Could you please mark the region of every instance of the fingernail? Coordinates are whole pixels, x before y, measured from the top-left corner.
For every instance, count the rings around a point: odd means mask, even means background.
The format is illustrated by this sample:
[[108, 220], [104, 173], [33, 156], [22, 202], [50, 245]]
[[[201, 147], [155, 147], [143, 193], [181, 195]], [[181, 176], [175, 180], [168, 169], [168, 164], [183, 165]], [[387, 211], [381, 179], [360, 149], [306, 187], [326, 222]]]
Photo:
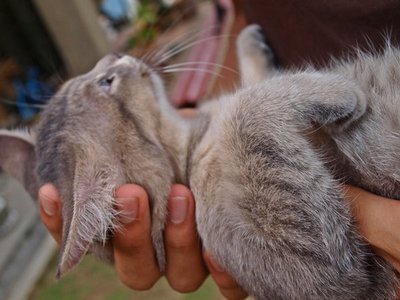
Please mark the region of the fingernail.
[[44, 211], [48, 216], [52, 216], [55, 214], [57, 207], [55, 202], [54, 201], [50, 199], [42, 198], [41, 200], [41, 204], [42, 208]]
[[118, 207], [120, 211], [120, 214], [119, 219], [122, 223], [127, 224], [132, 222], [138, 218], [139, 208], [139, 203], [138, 198], [134, 197], [130, 198], [119, 198], [117, 199], [118, 203]]
[[170, 201], [170, 205], [169, 218], [171, 222], [175, 224], [179, 224], [183, 222], [186, 219], [187, 215], [188, 205], [188, 201], [187, 197], [181, 196], [172, 197]]

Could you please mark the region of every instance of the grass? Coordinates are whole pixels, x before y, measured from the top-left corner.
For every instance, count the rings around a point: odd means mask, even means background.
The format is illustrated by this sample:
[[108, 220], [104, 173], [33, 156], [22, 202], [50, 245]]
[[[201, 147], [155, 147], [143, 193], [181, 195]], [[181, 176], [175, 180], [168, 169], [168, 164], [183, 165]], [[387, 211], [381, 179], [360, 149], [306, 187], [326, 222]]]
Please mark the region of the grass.
[[158, 299], [167, 300], [222, 300], [217, 288], [210, 278], [203, 285], [198, 291], [188, 294], [183, 294], [175, 292], [170, 288], [166, 280], [163, 277], [151, 290], [142, 292], [132, 291], [120, 283], [112, 266], [109, 266], [99, 262], [88, 255], [78, 267], [66, 275], [60, 280], [56, 282], [55, 273], [57, 261], [55, 256], [52, 260], [28, 300], [72, 300], [123, 300], [127, 299], [142, 300], [154, 300]]

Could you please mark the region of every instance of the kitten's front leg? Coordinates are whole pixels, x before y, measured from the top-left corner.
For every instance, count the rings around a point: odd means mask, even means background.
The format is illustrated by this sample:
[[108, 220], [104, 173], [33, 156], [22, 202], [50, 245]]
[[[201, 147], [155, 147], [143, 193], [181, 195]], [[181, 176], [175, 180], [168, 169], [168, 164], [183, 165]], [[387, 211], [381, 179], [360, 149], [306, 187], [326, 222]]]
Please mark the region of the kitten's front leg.
[[236, 45], [239, 65], [243, 86], [247, 86], [261, 81], [264, 79], [271, 77], [276, 73], [275, 58], [273, 52], [267, 43], [263, 34], [260, 26], [256, 25], [250, 25], [240, 32]]

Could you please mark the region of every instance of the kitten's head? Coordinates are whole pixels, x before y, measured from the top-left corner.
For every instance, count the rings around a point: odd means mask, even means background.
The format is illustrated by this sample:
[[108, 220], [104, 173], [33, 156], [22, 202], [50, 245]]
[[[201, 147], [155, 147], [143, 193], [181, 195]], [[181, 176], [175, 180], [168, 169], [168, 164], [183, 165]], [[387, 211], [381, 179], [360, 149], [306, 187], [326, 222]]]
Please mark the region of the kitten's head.
[[[56, 110], [63, 109], [63, 113], [66, 117], [75, 119], [80, 127], [87, 126], [92, 130], [92, 135], [102, 135], [115, 133], [115, 125], [133, 118], [146, 123], [140, 127], [150, 127], [149, 131], [154, 131], [154, 120], [159, 117], [160, 107], [168, 105], [161, 80], [156, 72], [139, 60], [127, 55], [112, 54], [102, 58], [90, 72], [72, 79], [66, 83], [53, 98], [43, 115], [43, 122], [46, 126], [48, 114], [52, 114]], [[44, 129], [42, 125], [39, 131]], [[79, 128], [75, 129], [79, 132]]]
[[[30, 154], [19, 155], [12, 166], [5, 152], [18, 151], [10, 147], [3, 147], [0, 154], [0, 166], [22, 181], [27, 181], [31, 186], [30, 193], [36, 198], [38, 186], [48, 182], [54, 183], [59, 190], [63, 201], [63, 234], [59, 270], [59, 274], [63, 274], [77, 264], [89, 249], [100, 249], [99, 244], [106, 244], [110, 232], [118, 227], [113, 193], [116, 187], [129, 181], [145, 185], [150, 178], [143, 178], [144, 173], [139, 170], [153, 169], [156, 165], [165, 167], [165, 156], [159, 139], [160, 115], [162, 108], [168, 105], [161, 79], [152, 69], [139, 60], [126, 55], [107, 55], [89, 72], [66, 82], [45, 108], [39, 125], [36, 132], [36, 150], [26, 139], [22, 142], [27, 150], [22, 149], [17, 152]], [[1, 144], [22, 143], [18, 137], [8, 134], [7, 139], [0, 135]], [[156, 173], [154, 177], [165, 177], [166, 171]], [[36, 155], [36, 162], [32, 161]]]

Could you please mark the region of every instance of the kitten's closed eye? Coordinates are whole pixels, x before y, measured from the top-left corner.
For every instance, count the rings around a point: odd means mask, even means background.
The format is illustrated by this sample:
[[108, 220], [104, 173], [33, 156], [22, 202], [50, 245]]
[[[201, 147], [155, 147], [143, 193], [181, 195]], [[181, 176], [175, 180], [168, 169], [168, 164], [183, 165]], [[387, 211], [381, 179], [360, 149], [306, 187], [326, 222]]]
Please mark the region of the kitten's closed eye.
[[101, 79], [98, 84], [104, 92], [108, 94], [110, 92], [111, 86], [114, 80], [114, 76], [108, 76], [108, 77]]

